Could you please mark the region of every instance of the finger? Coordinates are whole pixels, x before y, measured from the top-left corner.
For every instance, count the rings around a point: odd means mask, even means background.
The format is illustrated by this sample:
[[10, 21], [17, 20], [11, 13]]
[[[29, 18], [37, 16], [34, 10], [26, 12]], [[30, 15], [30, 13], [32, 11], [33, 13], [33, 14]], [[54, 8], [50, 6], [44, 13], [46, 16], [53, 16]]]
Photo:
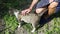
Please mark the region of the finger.
[[27, 15], [25, 14], [29, 11], [26, 10], [25, 10], [21, 11], [22, 16], [23, 15]]
[[24, 12], [22, 10], [21, 14], [24, 15]]
[[23, 12], [23, 15], [25, 15], [25, 12]]
[[26, 11], [22, 11], [22, 15], [25, 15], [26, 13]]
[[25, 13], [29, 13], [29, 9], [28, 11]]

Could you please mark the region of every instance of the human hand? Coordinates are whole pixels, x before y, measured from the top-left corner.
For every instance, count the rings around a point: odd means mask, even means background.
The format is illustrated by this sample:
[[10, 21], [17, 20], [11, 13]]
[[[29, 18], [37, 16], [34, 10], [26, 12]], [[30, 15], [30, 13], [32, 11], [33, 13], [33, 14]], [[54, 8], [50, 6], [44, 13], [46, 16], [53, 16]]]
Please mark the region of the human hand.
[[20, 12], [22, 13], [20, 14], [24, 15], [28, 14], [31, 10], [32, 9], [26, 9]]

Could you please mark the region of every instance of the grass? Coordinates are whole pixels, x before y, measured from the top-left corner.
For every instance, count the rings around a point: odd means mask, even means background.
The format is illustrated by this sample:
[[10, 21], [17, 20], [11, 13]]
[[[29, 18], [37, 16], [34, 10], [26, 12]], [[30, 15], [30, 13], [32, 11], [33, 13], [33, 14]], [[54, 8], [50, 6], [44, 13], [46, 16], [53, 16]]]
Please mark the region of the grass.
[[[60, 16], [59, 18], [60, 14], [57, 14], [53, 16], [54, 18], [48, 23], [47, 23], [42, 27], [37, 30], [38, 31], [33, 34], [36, 34], [40, 33], [45, 34], [60, 34]], [[15, 17], [16, 16], [11, 16], [8, 14], [4, 16], [5, 24], [6, 27], [4, 28], [8, 28], [4, 31], [5, 33], [6, 34], [14, 34], [14, 32], [16, 29], [18, 25], [18, 23]], [[23, 24], [23, 29], [24, 27], [27, 31], [27, 32], [31, 33], [30, 32], [32, 29], [31, 24], [25, 24], [24, 26]]]
[[16, 18], [13, 16], [13, 17], [9, 15], [6, 15], [4, 18], [6, 26], [7, 30], [6, 28], [5, 34], [13, 33], [16, 28], [18, 25]]

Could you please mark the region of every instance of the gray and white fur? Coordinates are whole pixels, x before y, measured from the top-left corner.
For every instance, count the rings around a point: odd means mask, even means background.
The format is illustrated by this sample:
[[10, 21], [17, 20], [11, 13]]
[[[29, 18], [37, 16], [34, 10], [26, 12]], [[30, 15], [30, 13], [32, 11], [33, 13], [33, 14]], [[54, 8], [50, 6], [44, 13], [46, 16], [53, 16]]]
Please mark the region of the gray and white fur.
[[19, 22], [19, 24], [18, 28], [22, 27], [21, 26], [21, 21], [24, 21], [26, 23], [31, 23], [33, 27], [32, 31], [30, 32], [34, 32], [35, 31], [37, 26], [39, 23], [39, 21], [44, 12], [41, 12], [43, 13], [36, 15], [38, 14], [32, 13], [30, 13], [24, 16], [20, 14], [19, 10], [15, 9], [11, 9], [9, 10], [11, 14], [11, 10], [13, 12]]

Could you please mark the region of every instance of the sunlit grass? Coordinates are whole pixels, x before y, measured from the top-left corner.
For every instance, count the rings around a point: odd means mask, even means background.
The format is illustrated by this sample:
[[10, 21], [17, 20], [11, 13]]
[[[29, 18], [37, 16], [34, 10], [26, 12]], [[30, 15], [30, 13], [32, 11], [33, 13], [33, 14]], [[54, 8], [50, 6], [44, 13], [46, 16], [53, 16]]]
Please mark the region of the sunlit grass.
[[4, 18], [6, 26], [5, 28], [7, 28], [5, 34], [9, 33], [8, 34], [10, 33], [8, 32], [12, 32], [12, 34], [18, 25], [18, 23], [15, 17], [14, 16], [6, 15]]
[[[55, 16], [49, 23], [50, 24], [47, 23], [42, 27], [37, 30], [38, 31], [33, 34], [38, 34], [39, 32], [43, 34], [60, 34], [60, 17], [56, 17], [56, 16], [60, 16], [59, 14]], [[4, 18], [7, 30], [6, 28], [5, 33], [6, 34], [13, 34], [16, 29], [18, 25], [18, 24], [17, 20], [15, 16], [5, 15]], [[30, 32], [32, 29], [31, 24], [26, 24], [22, 26], [24, 28], [28, 31], [26, 32], [32, 33]]]

